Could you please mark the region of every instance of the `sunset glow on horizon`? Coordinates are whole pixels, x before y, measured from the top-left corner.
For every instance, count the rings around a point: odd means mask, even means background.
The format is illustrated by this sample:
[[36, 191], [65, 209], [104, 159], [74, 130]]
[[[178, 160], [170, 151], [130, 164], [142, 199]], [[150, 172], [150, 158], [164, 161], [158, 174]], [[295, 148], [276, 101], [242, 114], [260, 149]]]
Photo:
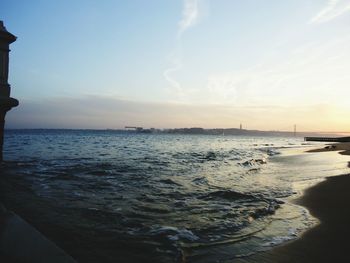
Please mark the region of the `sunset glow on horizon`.
[[11, 95], [20, 101], [20, 106], [8, 113], [6, 121], [7, 128], [89, 128], [93, 129], [122, 128], [128, 125], [161, 128], [196, 127], [211, 128], [236, 128], [242, 122], [247, 129], [276, 130], [292, 130], [295, 123], [301, 131], [349, 131], [350, 64], [350, 3], [346, 0], [304, 0], [270, 1], [190, 0], [166, 1], [162, 0], [142, 1], [135, 0], [129, 1], [44, 1], [4, 0], [0, 5], [0, 18], [8, 30], [19, 38], [11, 45], [9, 82], [12, 88]]

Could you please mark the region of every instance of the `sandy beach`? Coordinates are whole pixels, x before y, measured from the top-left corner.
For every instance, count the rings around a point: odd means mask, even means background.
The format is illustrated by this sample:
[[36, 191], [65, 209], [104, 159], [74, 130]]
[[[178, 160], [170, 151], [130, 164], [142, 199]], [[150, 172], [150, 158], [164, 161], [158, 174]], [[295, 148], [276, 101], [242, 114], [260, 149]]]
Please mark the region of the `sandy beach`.
[[334, 143], [326, 145], [324, 148], [321, 148], [313, 149], [306, 152], [320, 152], [335, 151], [339, 151], [340, 154], [346, 155], [350, 155], [350, 142], [345, 142], [347, 143]]
[[[330, 177], [320, 183], [306, 190], [304, 195], [294, 202], [307, 208], [313, 216], [317, 218], [320, 222], [317, 226], [307, 231], [298, 239], [266, 252], [261, 253], [242, 259], [236, 262], [327, 262], [349, 262], [350, 256], [348, 252], [349, 246], [348, 240], [350, 233], [349, 221], [350, 219], [350, 175], [340, 175], [342, 176]], [[349, 155], [350, 151], [350, 143], [329, 144], [325, 148], [311, 150], [308, 152], [340, 151], [338, 153]]]

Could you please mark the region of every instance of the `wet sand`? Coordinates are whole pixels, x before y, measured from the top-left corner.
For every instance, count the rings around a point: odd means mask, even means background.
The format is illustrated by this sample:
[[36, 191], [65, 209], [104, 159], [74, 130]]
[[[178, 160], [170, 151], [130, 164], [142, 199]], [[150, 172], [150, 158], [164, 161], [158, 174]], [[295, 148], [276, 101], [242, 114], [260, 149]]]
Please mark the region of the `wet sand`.
[[[280, 247], [245, 258], [238, 260], [237, 262], [297, 262], [299, 263], [304, 262], [350, 262], [350, 174], [328, 178], [324, 181], [306, 190], [304, 195], [295, 202], [307, 208], [313, 216], [319, 219], [320, 224], [306, 232], [298, 239]], [[308, 151], [311, 152], [337, 151], [341, 154], [350, 154], [350, 143], [331, 144], [324, 149], [319, 149]]]
[[[318, 148], [307, 151], [308, 152], [320, 152], [335, 151], [339, 151], [340, 154], [346, 155], [350, 155], [350, 142], [346, 142], [348, 143], [336, 143], [328, 144], [324, 147], [322, 148]], [[350, 162], [350, 157], [349, 160]]]

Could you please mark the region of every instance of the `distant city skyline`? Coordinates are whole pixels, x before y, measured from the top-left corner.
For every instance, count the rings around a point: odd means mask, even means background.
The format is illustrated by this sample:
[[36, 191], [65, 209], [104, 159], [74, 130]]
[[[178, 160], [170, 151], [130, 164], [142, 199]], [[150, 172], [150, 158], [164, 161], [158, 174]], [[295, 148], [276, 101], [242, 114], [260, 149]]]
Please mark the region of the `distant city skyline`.
[[80, 0], [45, 1], [3, 0], [0, 5], [0, 17], [9, 31], [19, 38], [11, 47], [9, 81], [12, 87], [12, 96], [19, 99], [21, 105], [7, 114], [6, 124], [7, 128], [122, 128], [128, 125], [161, 128], [173, 128], [186, 127], [222, 128], [239, 127], [241, 122], [250, 129], [271, 130], [292, 130], [295, 123], [305, 131], [341, 131], [350, 130], [349, 116], [350, 78], [348, 71], [350, 67], [350, 2], [345, 0], [301, 0], [271, 1], [189, 0], [170, 1], [158, 0], [144, 1]]

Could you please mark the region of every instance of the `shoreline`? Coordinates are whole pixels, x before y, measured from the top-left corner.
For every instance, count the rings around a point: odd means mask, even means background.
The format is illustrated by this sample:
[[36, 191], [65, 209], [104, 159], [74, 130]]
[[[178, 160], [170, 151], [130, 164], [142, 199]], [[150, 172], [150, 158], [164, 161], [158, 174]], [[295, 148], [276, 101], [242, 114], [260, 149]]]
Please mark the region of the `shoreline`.
[[[298, 238], [276, 247], [268, 251], [264, 251], [238, 260], [236, 261], [241, 263], [282, 262], [289, 263], [296, 262], [300, 263], [321, 262], [347, 262], [350, 260], [348, 240], [350, 233], [350, 226], [348, 225], [350, 221], [350, 173], [343, 175], [328, 177], [323, 181], [305, 190], [304, 194], [293, 202], [306, 208], [307, 208], [311, 215], [319, 220], [319, 224], [310, 229], [305, 232]], [[350, 155], [350, 143], [339, 143], [337, 144], [331, 144], [322, 149], [315, 149], [309, 150], [306, 152], [317, 152], [336, 151], [343, 155]]]
[[[325, 144], [327, 145], [323, 148], [320, 148], [312, 149], [305, 152], [314, 153], [326, 152], [335, 151], [339, 151], [339, 154], [344, 155], [350, 155], [350, 142], [345, 142], [343, 143], [333, 143]], [[349, 160], [350, 162], [350, 159]]]
[[[318, 219], [321, 223], [305, 231], [298, 238], [271, 248], [269, 251], [261, 251], [256, 254], [241, 258], [235, 258], [233, 262], [330, 262], [341, 262], [346, 261], [346, 235], [348, 232], [344, 231], [350, 214], [350, 197], [350, 193], [346, 194], [347, 190], [350, 186], [350, 175], [324, 177], [329, 173], [327, 170], [327, 174], [323, 174], [323, 181], [307, 188], [302, 187], [300, 195], [294, 197], [292, 203], [305, 207], [309, 210], [310, 214]], [[90, 252], [91, 240], [85, 242], [81, 249], [74, 248], [73, 243], [65, 242], [70, 235], [67, 231], [55, 231], [50, 224], [43, 224], [41, 217], [46, 215], [39, 213], [33, 213], [30, 207], [24, 206], [20, 203], [14, 211], [22, 215], [22, 211], [25, 220], [44, 233], [43, 234], [56, 243], [75, 258], [79, 259], [83, 258], [90, 262], [95, 262], [91, 257], [96, 259], [102, 255], [94, 252]], [[347, 146], [337, 144], [335, 147], [328, 147], [324, 149], [317, 149], [307, 150], [308, 152], [341, 151], [345, 151]], [[330, 160], [327, 164], [333, 164], [337, 159], [338, 153], [326, 153], [321, 163]], [[74, 232], [78, 237], [84, 239], [88, 237], [78, 231]], [[124, 257], [118, 251], [114, 253], [108, 258], [117, 257]], [[347, 157], [339, 156], [343, 158], [341, 165], [346, 168]], [[332, 175], [340, 174], [347, 171], [342, 170], [342, 172], [338, 171]], [[13, 185], [13, 193], [17, 189], [17, 185]], [[345, 236], [340, 239], [339, 233], [344, 233]], [[306, 149], [298, 150], [301, 155]], [[31, 202], [40, 200], [35, 198]], [[342, 222], [337, 218], [341, 216]], [[323, 251], [329, 253], [325, 256]], [[340, 197], [342, 202], [337, 201]], [[338, 194], [345, 194], [343, 197]], [[136, 247], [136, 251], [140, 248]], [[0, 261], [2, 260], [0, 253]], [[12, 209], [10, 205], [7, 206]], [[334, 247], [330, 248], [332, 244]]]

